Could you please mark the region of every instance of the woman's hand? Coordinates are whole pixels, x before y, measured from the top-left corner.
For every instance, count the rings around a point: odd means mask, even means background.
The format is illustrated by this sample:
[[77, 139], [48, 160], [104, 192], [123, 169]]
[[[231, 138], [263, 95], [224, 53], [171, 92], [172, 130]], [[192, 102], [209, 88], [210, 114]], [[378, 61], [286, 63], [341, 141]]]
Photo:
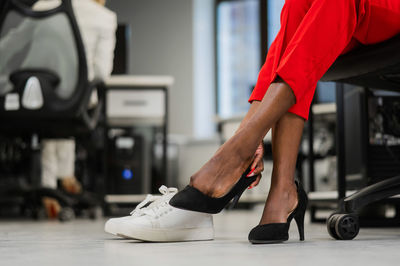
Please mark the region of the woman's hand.
[[264, 150], [262, 141], [257, 148], [254, 155], [253, 162], [250, 169], [254, 169], [253, 171], [248, 177], [256, 176], [258, 175], [257, 179], [249, 186], [249, 190], [250, 189], [258, 185], [260, 181], [261, 177], [261, 173], [264, 169], [263, 158]]

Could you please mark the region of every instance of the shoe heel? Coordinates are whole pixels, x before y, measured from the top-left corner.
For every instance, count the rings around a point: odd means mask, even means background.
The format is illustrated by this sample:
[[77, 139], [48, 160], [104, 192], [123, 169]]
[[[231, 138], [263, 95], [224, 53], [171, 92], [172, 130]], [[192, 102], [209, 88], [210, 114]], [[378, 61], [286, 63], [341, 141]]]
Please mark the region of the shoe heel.
[[236, 195], [233, 199], [231, 203], [227, 208], [229, 210], [233, 209], [237, 204], [240, 198], [244, 191], [241, 193]]
[[300, 241], [304, 241], [305, 240], [304, 233], [304, 224], [305, 210], [299, 210], [299, 211], [295, 216], [294, 218], [296, 222], [298, 229], [299, 233]]

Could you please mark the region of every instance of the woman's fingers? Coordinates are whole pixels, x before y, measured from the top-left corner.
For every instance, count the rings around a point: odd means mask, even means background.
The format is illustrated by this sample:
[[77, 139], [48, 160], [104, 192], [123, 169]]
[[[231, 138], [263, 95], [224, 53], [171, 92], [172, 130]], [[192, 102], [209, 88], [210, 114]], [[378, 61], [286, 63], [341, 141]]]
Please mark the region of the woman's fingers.
[[255, 152], [253, 161], [251, 165], [251, 171], [249, 175], [247, 176], [250, 177], [255, 176], [259, 174], [264, 170], [263, 161], [263, 157], [264, 151], [262, 143], [257, 147], [257, 148], [256, 152]]
[[247, 188], [250, 189], [251, 189], [259, 184], [260, 180], [262, 175], [260, 173], [259, 175], [255, 181]]
[[258, 185], [260, 181], [261, 177], [261, 172], [263, 172], [264, 168], [263, 157], [264, 153], [263, 144], [261, 143], [257, 148], [256, 152], [255, 152], [253, 161], [251, 165], [251, 171], [248, 175], [248, 177], [257, 176], [256, 180], [249, 186], [249, 190], [250, 189]]
[[258, 158], [256, 166], [254, 171], [253, 172], [254, 175], [258, 175], [262, 173], [264, 170], [264, 166], [263, 157], [261, 154], [260, 158]]
[[251, 176], [258, 175], [256, 174], [260, 173], [259, 169], [258, 169], [260, 165], [260, 160], [262, 163], [262, 159], [263, 155], [261, 154], [256, 154], [252, 164], [251, 167], [251, 169], [255, 169], [254, 170], [249, 177]]

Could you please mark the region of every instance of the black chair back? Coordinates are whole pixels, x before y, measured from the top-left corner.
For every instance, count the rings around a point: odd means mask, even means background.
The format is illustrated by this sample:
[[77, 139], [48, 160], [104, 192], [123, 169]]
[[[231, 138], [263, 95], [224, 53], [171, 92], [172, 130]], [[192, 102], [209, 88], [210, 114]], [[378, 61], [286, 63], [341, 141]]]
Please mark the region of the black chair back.
[[0, 12], [0, 129], [22, 129], [36, 131], [45, 131], [62, 125], [72, 127], [76, 124], [82, 125], [88, 128], [93, 127], [88, 118], [87, 107], [93, 87], [88, 80], [88, 73], [84, 46], [71, 4], [71, 0], [62, 0], [59, 5], [48, 10], [40, 10], [35, 5], [31, 6], [24, 4], [22, 0], [6, 0]]

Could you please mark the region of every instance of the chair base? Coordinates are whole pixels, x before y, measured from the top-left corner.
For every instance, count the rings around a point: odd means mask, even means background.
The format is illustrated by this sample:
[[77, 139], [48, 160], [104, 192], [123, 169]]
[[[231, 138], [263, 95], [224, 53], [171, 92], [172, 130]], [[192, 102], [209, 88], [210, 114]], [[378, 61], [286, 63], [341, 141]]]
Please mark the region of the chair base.
[[340, 240], [350, 240], [355, 238], [358, 234], [360, 226], [360, 223], [357, 212], [363, 207], [369, 204], [400, 194], [400, 176], [397, 176], [366, 187], [351, 195], [341, 200], [338, 211], [330, 216], [327, 220], [327, 228], [330, 235], [334, 238]]

